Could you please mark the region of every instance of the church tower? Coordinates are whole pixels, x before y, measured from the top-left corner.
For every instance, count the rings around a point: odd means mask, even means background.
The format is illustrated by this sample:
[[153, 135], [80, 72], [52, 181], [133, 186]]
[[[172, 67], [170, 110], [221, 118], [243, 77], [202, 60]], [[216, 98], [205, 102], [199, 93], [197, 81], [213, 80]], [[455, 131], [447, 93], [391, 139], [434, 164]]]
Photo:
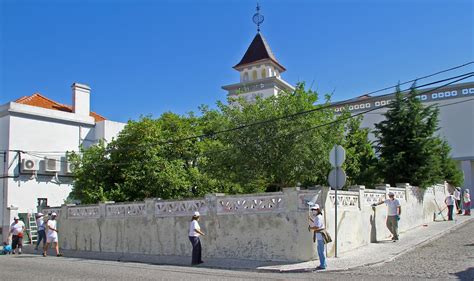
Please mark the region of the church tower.
[[264, 97], [276, 96], [282, 91], [293, 92], [295, 88], [282, 79], [280, 74], [287, 70], [278, 62], [265, 39], [260, 32], [260, 25], [264, 20], [263, 16], [259, 13], [260, 8], [257, 4], [257, 13], [253, 16], [253, 20], [257, 27], [257, 33], [240, 62], [232, 68], [240, 72], [240, 82], [235, 84], [228, 85], [221, 87], [228, 92], [228, 99], [243, 97], [248, 101], [253, 102], [257, 96]]

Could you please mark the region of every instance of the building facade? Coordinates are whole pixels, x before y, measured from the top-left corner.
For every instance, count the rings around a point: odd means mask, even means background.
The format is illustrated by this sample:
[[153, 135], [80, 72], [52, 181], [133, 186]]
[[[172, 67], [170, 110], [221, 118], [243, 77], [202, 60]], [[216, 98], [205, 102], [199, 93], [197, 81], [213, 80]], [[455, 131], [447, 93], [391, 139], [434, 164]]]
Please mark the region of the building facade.
[[[469, 188], [471, 193], [474, 192], [474, 82], [469, 82], [455, 84], [438, 89], [434, 88], [418, 89], [418, 98], [424, 105], [436, 105], [439, 109], [439, 136], [447, 141], [452, 148], [451, 157], [456, 160], [459, 168], [463, 171], [464, 177], [464, 183], [463, 188]], [[368, 110], [374, 110], [363, 114], [363, 118], [361, 126], [373, 130], [376, 124], [384, 120], [384, 114], [387, 110], [387, 106], [394, 98], [394, 94], [390, 95], [378, 96], [369, 96], [365, 95], [354, 99], [340, 102], [335, 105], [335, 111], [348, 110], [353, 114], [362, 113]], [[370, 134], [371, 140], [374, 140], [374, 135]]]
[[78, 151], [81, 146], [87, 147], [101, 140], [109, 141], [121, 131], [126, 124], [107, 120], [103, 116], [90, 111], [90, 87], [75, 82], [72, 86], [72, 106], [64, 105], [51, 100], [38, 93], [20, 98], [15, 101], [0, 106], [0, 171], [0, 218], [2, 239], [8, 235], [8, 229], [14, 215], [37, 212], [37, 207], [50, 206], [58, 206], [64, 203], [72, 189], [72, 167], [67, 160], [67, 151]]

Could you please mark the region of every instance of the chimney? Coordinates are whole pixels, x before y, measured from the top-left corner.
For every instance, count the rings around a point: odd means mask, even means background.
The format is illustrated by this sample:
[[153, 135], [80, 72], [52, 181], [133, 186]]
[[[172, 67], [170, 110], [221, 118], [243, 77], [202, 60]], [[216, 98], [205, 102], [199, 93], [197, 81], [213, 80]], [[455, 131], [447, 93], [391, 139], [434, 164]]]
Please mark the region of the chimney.
[[72, 112], [78, 115], [89, 116], [90, 114], [90, 87], [86, 85], [77, 83], [73, 83], [71, 87], [72, 89], [73, 101]]

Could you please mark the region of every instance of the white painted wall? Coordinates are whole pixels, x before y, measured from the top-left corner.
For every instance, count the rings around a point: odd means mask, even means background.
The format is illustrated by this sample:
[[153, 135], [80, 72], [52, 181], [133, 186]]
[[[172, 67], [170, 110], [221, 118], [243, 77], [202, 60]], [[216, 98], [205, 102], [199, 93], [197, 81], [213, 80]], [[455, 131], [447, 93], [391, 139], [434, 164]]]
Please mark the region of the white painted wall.
[[[0, 196], [1, 200], [0, 223], [2, 229], [7, 229], [15, 214], [29, 212], [36, 212], [37, 198], [47, 198], [50, 206], [62, 205], [72, 189], [72, 178], [66, 172], [66, 151], [78, 151], [81, 145], [87, 147], [102, 139], [109, 141], [119, 133], [126, 124], [112, 121], [103, 121], [96, 124], [94, 118], [87, 115], [58, 111], [10, 102], [0, 107], [0, 146], [0, 150], [9, 150], [7, 161], [8, 168], [0, 170], [3, 176], [11, 176], [11, 178], [0, 179], [0, 185], [2, 192]], [[19, 167], [21, 163], [19, 157], [35, 159], [40, 163], [37, 174], [20, 172]], [[59, 157], [60, 170], [57, 174], [44, 171], [44, 158], [48, 156]], [[19, 209], [11, 211], [7, 208], [13, 205]], [[25, 152], [16, 152], [16, 150]]]

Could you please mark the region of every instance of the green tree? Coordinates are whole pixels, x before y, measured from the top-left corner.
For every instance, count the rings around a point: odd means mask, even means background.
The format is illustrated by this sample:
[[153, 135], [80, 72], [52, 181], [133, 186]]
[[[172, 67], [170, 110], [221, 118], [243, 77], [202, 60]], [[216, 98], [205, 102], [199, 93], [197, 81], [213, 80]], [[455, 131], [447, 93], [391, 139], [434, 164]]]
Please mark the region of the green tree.
[[367, 187], [374, 187], [374, 185], [380, 181], [377, 170], [378, 160], [368, 136], [370, 132], [368, 128], [361, 128], [362, 115], [358, 117], [349, 119], [346, 125], [345, 132], [346, 134], [342, 145], [346, 151], [346, 160], [343, 166], [347, 175], [347, 181], [346, 186], [355, 185], [355, 184], [364, 185]]
[[[243, 192], [255, 192], [279, 190], [284, 187], [295, 186], [298, 182], [303, 185], [326, 184], [329, 170], [328, 154], [332, 146], [343, 139], [344, 122], [335, 123], [331, 126], [325, 126], [337, 119], [332, 108], [327, 107], [329, 100], [328, 95], [323, 103], [318, 105], [318, 94], [310, 90], [306, 91], [303, 84], [299, 84], [293, 93], [281, 93], [277, 96], [265, 98], [256, 97], [256, 101], [248, 102], [242, 99], [234, 101], [230, 104], [222, 104], [218, 105], [229, 127], [237, 127], [247, 124], [260, 122], [264, 123], [221, 134], [218, 138], [221, 144], [221, 151], [218, 155], [210, 157], [211, 166], [215, 168], [210, 171], [215, 177], [225, 177], [227, 181], [236, 184], [236, 188], [240, 187]], [[310, 113], [297, 115], [298, 112], [314, 110]], [[278, 119], [273, 122], [263, 122], [270, 119]], [[282, 117], [297, 114], [290, 118]]]
[[438, 152], [440, 163], [440, 173], [442, 178], [452, 185], [457, 186], [462, 186], [464, 181], [463, 173], [458, 167], [455, 162], [450, 156], [451, 148], [448, 143], [444, 140], [438, 139], [438, 146], [439, 152]]
[[441, 171], [443, 165], [451, 165], [444, 159], [440, 159], [440, 152], [441, 150], [446, 158], [447, 143], [441, 146], [439, 139], [434, 135], [438, 128], [438, 118], [439, 110], [434, 106], [424, 106], [416, 96], [416, 91], [412, 88], [408, 95], [404, 96], [397, 87], [395, 98], [389, 105], [389, 109], [384, 115], [386, 119], [375, 126], [375, 134], [377, 138], [377, 151], [380, 157], [380, 169], [384, 178], [388, 183], [393, 184], [401, 182], [406, 182], [423, 187], [426, 187], [439, 182], [443, 180], [445, 176]]

